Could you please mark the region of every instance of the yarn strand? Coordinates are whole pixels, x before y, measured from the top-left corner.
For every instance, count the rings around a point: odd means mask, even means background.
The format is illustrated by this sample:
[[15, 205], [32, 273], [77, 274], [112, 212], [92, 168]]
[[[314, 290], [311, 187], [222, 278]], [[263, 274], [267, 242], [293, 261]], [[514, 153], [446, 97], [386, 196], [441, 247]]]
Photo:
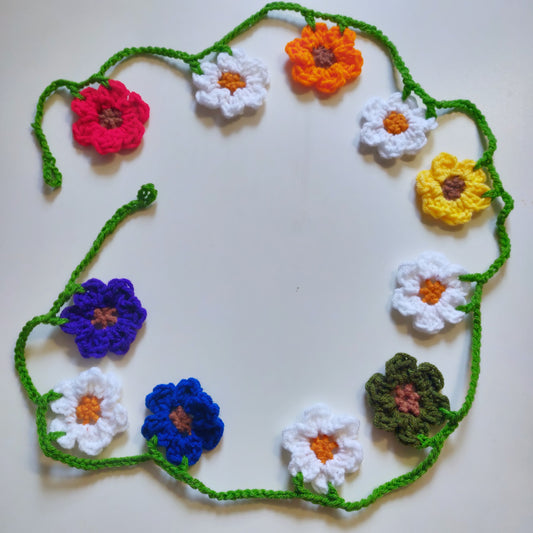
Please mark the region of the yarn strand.
[[[84, 258], [72, 273], [64, 289], [56, 299], [48, 313], [34, 317], [26, 323], [19, 334], [15, 346], [14, 354], [15, 368], [22, 384], [32, 402], [39, 405], [43, 398], [35, 386], [27, 369], [25, 354], [28, 339], [32, 331], [39, 325], [48, 325], [57, 326], [63, 324], [68, 320], [56, 316], [60, 309], [76, 292], [83, 292], [83, 288], [76, 281], [79, 276], [87, 267], [97, 254], [105, 240], [117, 227], [123, 220], [138, 210], [148, 207], [157, 198], [157, 191], [152, 184], [145, 184], [139, 190], [136, 199], [119, 208], [111, 218], [106, 222]], [[44, 437], [40, 434], [40, 442]]]

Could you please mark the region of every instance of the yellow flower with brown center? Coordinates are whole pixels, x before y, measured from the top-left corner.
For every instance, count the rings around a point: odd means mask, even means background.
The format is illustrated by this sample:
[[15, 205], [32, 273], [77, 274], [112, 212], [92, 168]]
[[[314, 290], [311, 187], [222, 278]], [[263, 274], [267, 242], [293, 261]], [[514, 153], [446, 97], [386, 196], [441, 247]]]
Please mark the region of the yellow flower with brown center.
[[459, 162], [455, 156], [447, 153], [442, 153], [433, 159], [431, 169], [419, 172], [416, 179], [416, 191], [422, 202], [422, 208], [425, 213], [450, 225], [459, 225], [468, 222], [474, 213], [486, 208], [491, 204], [491, 199], [482, 196], [491, 189], [486, 184], [486, 173], [481, 169], [474, 169], [476, 163], [472, 160], [466, 160]]

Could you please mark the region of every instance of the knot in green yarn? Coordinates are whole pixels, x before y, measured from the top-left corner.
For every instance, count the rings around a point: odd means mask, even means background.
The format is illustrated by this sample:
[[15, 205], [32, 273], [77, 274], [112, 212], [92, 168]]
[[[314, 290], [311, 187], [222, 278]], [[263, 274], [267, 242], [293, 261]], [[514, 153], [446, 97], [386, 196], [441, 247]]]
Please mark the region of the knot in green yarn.
[[144, 208], [148, 206], [155, 201], [157, 195], [157, 191], [152, 183], [142, 185], [137, 194], [137, 201], [139, 202], [140, 206]]

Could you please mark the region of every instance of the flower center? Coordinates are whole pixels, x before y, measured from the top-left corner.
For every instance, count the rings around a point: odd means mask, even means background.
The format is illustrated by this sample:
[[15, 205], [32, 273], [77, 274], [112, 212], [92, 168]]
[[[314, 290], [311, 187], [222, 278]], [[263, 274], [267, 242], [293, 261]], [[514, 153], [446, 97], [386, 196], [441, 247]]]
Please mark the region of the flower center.
[[246, 87], [246, 83], [241, 77], [238, 73], [228, 72], [224, 72], [218, 81], [219, 85], [223, 88], [226, 88], [230, 90], [232, 95], [237, 89]]
[[178, 407], [169, 413], [169, 418], [178, 431], [183, 434], [187, 435], [191, 435], [192, 431], [192, 422], [193, 418], [186, 413], [182, 406], [178, 406]]
[[84, 395], [80, 400], [76, 409], [76, 414], [78, 422], [80, 422], [84, 425], [91, 424], [95, 424], [101, 415], [100, 400], [92, 395]]
[[316, 67], [323, 68], [327, 69], [337, 62], [334, 52], [323, 45], [319, 45], [318, 47], [312, 49], [311, 53], [312, 53], [315, 64]]
[[403, 114], [392, 111], [383, 121], [384, 128], [387, 132], [393, 135], [397, 135], [404, 132], [409, 128], [409, 124], [406, 118]]
[[423, 286], [421, 286], [418, 295], [422, 300], [425, 303], [429, 305], [435, 305], [440, 299], [443, 293], [446, 289], [446, 286], [442, 284], [437, 280], [426, 279]]
[[315, 454], [318, 459], [323, 463], [325, 463], [329, 460], [333, 459], [334, 453], [338, 448], [337, 442], [327, 435], [319, 435], [315, 438], [311, 439], [310, 444], [311, 449]]
[[461, 176], [457, 175], [453, 175], [445, 179], [441, 186], [443, 195], [446, 199], [451, 201], [459, 199], [464, 191], [466, 187], [465, 180]]
[[394, 390], [394, 399], [399, 411], [403, 413], [410, 413], [418, 417], [420, 413], [420, 408], [419, 404], [420, 396], [416, 391], [413, 384], [409, 383], [404, 385], [398, 385]]
[[97, 329], [106, 329], [108, 326], [116, 324], [118, 317], [116, 308], [105, 307], [101, 308], [95, 308], [93, 314], [93, 318], [90, 323]]
[[122, 114], [118, 109], [112, 107], [103, 109], [99, 114], [99, 124], [108, 129], [112, 129], [120, 127], [123, 123]]

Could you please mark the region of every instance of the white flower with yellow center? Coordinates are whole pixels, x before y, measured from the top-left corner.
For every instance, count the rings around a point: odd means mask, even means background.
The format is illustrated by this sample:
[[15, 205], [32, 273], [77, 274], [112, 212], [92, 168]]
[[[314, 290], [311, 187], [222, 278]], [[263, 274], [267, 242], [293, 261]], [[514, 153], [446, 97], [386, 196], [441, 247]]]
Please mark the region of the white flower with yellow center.
[[81, 451], [89, 455], [97, 455], [110, 443], [114, 436], [127, 428], [127, 413], [123, 406], [118, 403], [121, 387], [117, 378], [110, 374], [104, 375], [99, 368], [93, 367], [81, 373], [76, 379], [62, 381], [54, 388], [55, 392], [62, 394], [61, 398], [50, 403], [50, 407], [53, 412], [62, 416], [51, 421], [50, 432], [64, 432], [65, 434], [57, 439], [58, 444], [67, 449], [72, 449], [76, 443]]
[[470, 283], [461, 281], [458, 276], [468, 273], [462, 266], [451, 264], [442, 254], [433, 252], [425, 252], [414, 261], [400, 265], [397, 272], [397, 287], [394, 291], [392, 299], [392, 307], [405, 316], [413, 316], [413, 327], [418, 331], [429, 334], [434, 334], [442, 330], [447, 323], [456, 324], [464, 318], [465, 313], [455, 308], [461, 305], [465, 305]]
[[363, 125], [361, 131], [360, 142], [368, 146], [376, 147], [379, 155], [385, 159], [392, 159], [407, 155], [414, 155], [426, 144], [428, 132], [436, 128], [438, 124], [434, 118], [425, 119], [425, 110], [419, 108], [414, 97], [408, 97], [405, 101], [399, 92], [391, 95], [386, 101], [379, 98], [374, 98], [367, 103], [362, 112]]
[[258, 59], [249, 58], [241, 49], [232, 49], [232, 55], [225, 53], [219, 53], [215, 63], [210, 61], [202, 61], [201, 66], [203, 74], [192, 74], [192, 80], [198, 90], [195, 95], [197, 102], [202, 105], [211, 109], [220, 109], [224, 117], [229, 119], [242, 114], [247, 107], [256, 110], [263, 104], [267, 93], [266, 88], [269, 83], [269, 76], [265, 64]]
[[310, 482], [316, 491], [322, 493], [327, 493], [329, 483], [336, 487], [344, 483], [345, 473], [355, 472], [359, 467], [363, 458], [362, 446], [358, 440], [359, 420], [350, 416], [333, 415], [327, 406], [320, 404], [305, 411], [302, 419], [282, 432], [282, 446], [291, 453], [291, 459], [288, 466], [288, 470], [293, 477], [302, 472], [304, 482]]

